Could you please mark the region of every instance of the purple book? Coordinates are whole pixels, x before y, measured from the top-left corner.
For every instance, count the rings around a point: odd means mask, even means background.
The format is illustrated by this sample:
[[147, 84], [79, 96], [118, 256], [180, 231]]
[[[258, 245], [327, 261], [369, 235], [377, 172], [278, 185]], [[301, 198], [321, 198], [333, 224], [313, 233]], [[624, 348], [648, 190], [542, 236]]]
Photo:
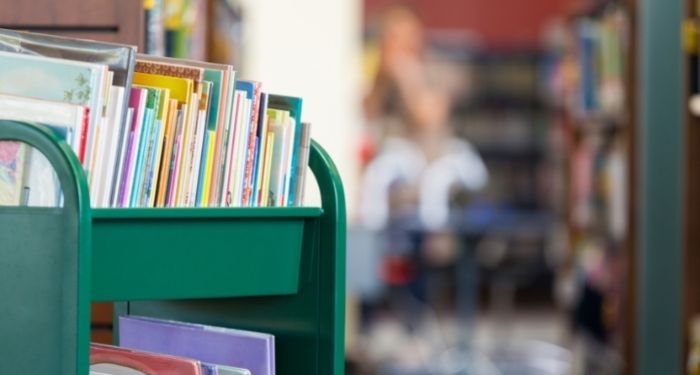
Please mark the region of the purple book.
[[203, 325], [133, 316], [121, 316], [119, 320], [119, 343], [122, 347], [165, 354], [192, 358], [200, 361], [248, 369], [254, 375], [275, 375], [275, 365], [274, 336], [269, 334]]

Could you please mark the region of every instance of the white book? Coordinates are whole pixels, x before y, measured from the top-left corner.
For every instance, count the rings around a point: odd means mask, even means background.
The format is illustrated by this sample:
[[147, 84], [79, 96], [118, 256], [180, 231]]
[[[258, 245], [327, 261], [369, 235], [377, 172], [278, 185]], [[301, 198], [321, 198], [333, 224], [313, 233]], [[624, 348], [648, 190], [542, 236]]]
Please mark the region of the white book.
[[114, 167], [119, 152], [122, 130], [124, 125], [122, 109], [125, 97], [125, 91], [124, 87], [112, 86], [110, 92], [110, 97], [107, 112], [107, 116], [109, 120], [106, 146], [101, 156], [99, 168], [103, 173], [101, 179], [100, 206], [109, 208], [115, 172]]
[[282, 206], [289, 206], [290, 202], [288, 201], [292, 176], [295, 171], [292, 171], [292, 161], [294, 153], [294, 144], [296, 125], [294, 119], [290, 117], [285, 125], [289, 128], [286, 133], [287, 137], [285, 140], [285, 148], [283, 170], [284, 180], [282, 202]]
[[233, 198], [230, 189], [233, 177], [232, 169], [233, 170], [235, 154], [236, 132], [242, 118], [241, 114], [245, 98], [245, 92], [237, 89], [234, 96], [234, 109], [231, 118], [231, 124], [228, 131], [228, 139], [226, 145], [226, 156], [225, 161], [224, 174], [222, 177], [222, 182], [220, 202], [220, 206], [230, 206]]
[[127, 108], [126, 119], [123, 123], [120, 136], [119, 152], [115, 161], [113, 172], [114, 176], [112, 183], [111, 199], [110, 206], [113, 207], [118, 207], [118, 199], [121, 185], [123, 169], [126, 161], [126, 155], [128, 144], [131, 125], [133, 121], [134, 112], [133, 108]]
[[190, 186], [192, 175], [191, 171], [194, 151], [196, 141], [195, 134], [198, 122], [199, 94], [193, 93], [191, 97], [189, 109], [187, 115], [188, 124], [184, 130], [183, 141], [183, 145], [181, 158], [180, 173], [178, 184], [179, 190], [178, 194], [177, 205], [181, 207], [186, 207], [189, 200], [190, 190]]
[[202, 161], [202, 153], [205, 133], [207, 132], [206, 116], [206, 112], [200, 109], [197, 124], [198, 124], [195, 136], [195, 145], [191, 173], [191, 180], [189, 188], [190, 191], [188, 203], [189, 208], [197, 205], [197, 201], [196, 199], [198, 187], [200, 182], [199, 180]]
[[270, 123], [270, 131], [274, 134], [275, 140], [272, 152], [272, 159], [269, 172], [270, 174], [270, 190], [272, 206], [282, 206], [283, 201], [282, 200], [284, 193], [284, 171], [286, 147], [285, 147], [288, 143], [289, 126], [287, 125], [287, 121], [276, 119]]
[[236, 151], [236, 155], [233, 169], [234, 177], [231, 188], [233, 198], [234, 206], [238, 207], [242, 206], [242, 198], [247, 152], [250, 135], [251, 124], [250, 120], [253, 102], [251, 99], [245, 99], [244, 102], [242, 117], [240, 125], [236, 136], [237, 140]]

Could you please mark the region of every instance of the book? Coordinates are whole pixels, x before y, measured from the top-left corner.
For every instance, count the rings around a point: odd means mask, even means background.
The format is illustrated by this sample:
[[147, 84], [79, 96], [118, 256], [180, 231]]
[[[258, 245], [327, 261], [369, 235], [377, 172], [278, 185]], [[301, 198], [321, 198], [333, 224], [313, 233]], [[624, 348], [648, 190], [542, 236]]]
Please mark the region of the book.
[[25, 160], [27, 149], [27, 145], [19, 142], [9, 141], [0, 141], [0, 206], [16, 206], [22, 204], [22, 195]]
[[[67, 140], [81, 160], [85, 164], [85, 154], [90, 155], [92, 137], [90, 129], [95, 127], [99, 120], [104, 99], [101, 95], [104, 89], [104, 78], [107, 66], [82, 62], [4, 52], [0, 52], [0, 93], [46, 100], [56, 101], [86, 106], [90, 108], [90, 119], [87, 129], [82, 128], [73, 133], [68, 134]], [[81, 140], [83, 136], [87, 136], [87, 143], [83, 146]]]
[[[31, 32], [5, 29], [0, 29], [0, 51], [19, 53], [23, 54], [41, 56], [106, 65], [113, 74], [113, 79], [112, 83], [116, 86], [123, 87], [125, 95], [130, 92], [136, 56], [136, 46], [98, 41], [65, 37]], [[127, 98], [123, 97], [120, 112], [126, 113], [128, 106]], [[124, 121], [119, 125], [124, 126]]]
[[228, 366], [210, 364], [206, 363], [202, 363], [203, 375], [252, 375], [252, 373], [247, 369], [240, 368]]
[[152, 353], [99, 344], [92, 344], [90, 348], [90, 371], [100, 372], [115, 375], [133, 375], [137, 374], [150, 375], [202, 375], [201, 364], [195, 360], [169, 355]]
[[[291, 158], [289, 170], [296, 171], [299, 164], [299, 152], [301, 148], [302, 124], [302, 99], [297, 97], [278, 95], [270, 95], [268, 106], [270, 108], [288, 112], [290, 117], [294, 120], [294, 129], [292, 130], [294, 134], [292, 144]], [[296, 190], [297, 181], [296, 172], [289, 173], [285, 191], [286, 196], [284, 200], [285, 206], [291, 206], [296, 199]]]
[[120, 343], [123, 347], [166, 354], [193, 358], [206, 363], [212, 363], [248, 369], [252, 374], [261, 375], [275, 375], [275, 367], [274, 336], [270, 334], [197, 324], [132, 316], [121, 316], [119, 320], [119, 333]]
[[298, 155], [299, 159], [295, 170], [296, 182], [293, 206], [302, 206], [304, 203], [306, 175], [310, 154], [311, 139], [310, 135], [311, 129], [311, 124], [305, 121], [302, 125], [302, 131], [300, 149]]
[[[58, 205], [61, 193], [60, 186], [52, 166], [42, 154], [32, 148], [21, 146], [19, 154], [15, 155], [18, 159], [13, 162], [9, 159], [3, 162], [4, 175], [0, 179], [6, 183], [19, 184], [13, 187], [14, 197], [11, 201], [13, 205], [22, 203], [31, 206], [37, 206], [52, 207]], [[0, 119], [31, 122], [43, 124], [48, 126], [64, 138], [83, 126], [89, 117], [88, 107], [84, 106], [60, 102], [43, 100], [10, 95], [0, 94]], [[10, 142], [3, 142], [3, 148], [12, 155], [15, 151]], [[5, 174], [13, 170], [20, 179], [16, 180]], [[22, 163], [14, 166], [14, 162]], [[10, 188], [0, 188], [5, 191]], [[6, 202], [5, 198], [0, 200]]]

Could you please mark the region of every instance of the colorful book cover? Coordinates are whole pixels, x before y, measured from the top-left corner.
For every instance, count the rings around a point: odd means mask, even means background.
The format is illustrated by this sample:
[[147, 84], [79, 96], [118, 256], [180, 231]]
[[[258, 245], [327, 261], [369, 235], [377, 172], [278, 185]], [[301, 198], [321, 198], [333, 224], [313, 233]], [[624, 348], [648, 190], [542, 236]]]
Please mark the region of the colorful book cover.
[[261, 99], [261, 94], [262, 86], [260, 82], [252, 81], [237, 81], [236, 88], [245, 91], [248, 99], [251, 100], [250, 126], [247, 133], [248, 138], [245, 144], [243, 160], [243, 169], [240, 183], [242, 188], [241, 197], [241, 205], [247, 206], [250, 199], [254, 157], [258, 124]]
[[267, 93], [261, 93], [260, 105], [259, 122], [257, 130], [255, 153], [253, 165], [252, 188], [250, 202], [251, 200], [251, 205], [256, 206], [260, 205], [260, 193], [262, 189], [262, 172], [264, 161], [264, 152], [266, 149], [266, 140], [268, 132], [268, 120], [267, 115], [268, 99], [269, 97]]
[[224, 201], [220, 201], [226, 162], [226, 150], [229, 130], [231, 126], [233, 113], [235, 104], [235, 72], [230, 66], [224, 73], [224, 79], [222, 100], [223, 116], [217, 129], [217, 143], [215, 147], [214, 155], [215, 161], [214, 161], [210, 195], [210, 206], [222, 206]]
[[[292, 148], [291, 171], [296, 171], [299, 163], [299, 153], [301, 141], [302, 127], [302, 104], [303, 102], [301, 98], [281, 95], [270, 95], [268, 105], [269, 108], [288, 111], [290, 116], [294, 119], [295, 124], [294, 135], [294, 139]], [[288, 205], [292, 205], [296, 200], [296, 173], [292, 173], [290, 176], [289, 187], [288, 191], [286, 192]]]
[[242, 117], [237, 128], [235, 151], [235, 157], [232, 168], [233, 179], [230, 188], [232, 196], [232, 205], [238, 207], [242, 206], [243, 184], [250, 129], [251, 127], [250, 117], [251, 119], [252, 101], [249, 99], [243, 99]]
[[113, 191], [117, 185], [116, 179], [119, 155], [124, 133], [125, 123], [124, 119], [126, 112], [121, 112], [125, 104], [126, 95], [124, 87], [112, 86], [107, 114], [110, 129], [108, 141], [102, 155], [97, 159], [103, 163], [99, 168], [103, 170], [102, 185], [100, 194], [101, 207], [109, 207], [112, 203], [111, 198], [113, 195]]
[[4, 141], [0, 141], [0, 206], [16, 206], [22, 204], [23, 177], [23, 173], [27, 148], [26, 144], [20, 142]]
[[131, 316], [121, 316], [119, 320], [119, 333], [120, 343], [123, 347], [171, 355], [193, 358], [206, 363], [212, 363], [248, 369], [252, 374], [261, 375], [275, 375], [275, 339], [273, 335], [257, 332], [197, 324]]
[[177, 107], [178, 103], [175, 99], [170, 99], [168, 119], [166, 124], [166, 132], [164, 136], [164, 146], [163, 153], [161, 157], [160, 172], [157, 189], [156, 207], [165, 207], [167, 195], [167, 190], [170, 173], [170, 168], [175, 141], [176, 131], [177, 131], [178, 111]]
[[129, 145], [131, 129], [131, 125], [133, 122], [134, 112], [134, 108], [128, 108], [125, 115], [126, 119], [124, 129], [122, 129], [123, 134], [119, 137], [121, 138], [119, 149], [120, 149], [117, 162], [115, 166], [115, 180], [111, 200], [111, 207], [120, 207], [121, 204], [120, 199], [122, 193], [121, 189], [122, 185], [122, 178], [124, 171], [124, 167], [127, 160], [127, 150]]
[[190, 184], [190, 206], [202, 207], [200, 187], [205, 183], [206, 176], [205, 173], [207, 167], [208, 149], [208, 145], [205, 144], [208, 140], [207, 136], [209, 131], [209, 119], [211, 115], [211, 92], [213, 88], [213, 84], [208, 81], [203, 81], [201, 85], [202, 87], [202, 92], [200, 100], [200, 105], [197, 130], [195, 135], [192, 166], [191, 168], [192, 180]]
[[136, 168], [134, 172], [133, 184], [132, 189], [133, 193], [130, 198], [130, 207], [143, 207], [143, 198], [145, 174], [149, 160], [150, 154], [153, 150], [154, 136], [157, 126], [155, 119], [158, 112], [158, 107], [160, 99], [160, 89], [152, 89], [141, 87], [147, 91], [145, 114], [143, 119], [141, 137], [139, 142], [139, 146], [136, 150], [137, 156]]
[[170, 163], [170, 167], [167, 191], [168, 190], [167, 205], [171, 207], [177, 205], [177, 184], [179, 179], [181, 155], [183, 146], [183, 134], [187, 117], [189, 113], [189, 110], [187, 104], [178, 110], [176, 131], [174, 137], [174, 143], [171, 162]]
[[268, 109], [269, 125], [269, 132], [275, 135], [276, 140], [272, 153], [271, 167], [269, 171], [270, 175], [270, 195], [269, 200], [272, 206], [282, 207], [285, 197], [285, 183], [287, 159], [288, 148], [291, 126], [289, 119], [289, 112], [275, 109]]
[[135, 72], [165, 76], [188, 79], [196, 82], [204, 80], [204, 69], [182, 64], [161, 62], [145, 60], [143, 59], [144, 55], [139, 54], [136, 61]]
[[163, 156], [167, 141], [167, 132], [170, 130], [172, 118], [171, 103], [175, 108], [178, 102], [172, 103], [170, 97], [170, 89], [162, 88], [161, 95], [160, 109], [157, 120], [159, 124], [159, 131], [156, 142], [156, 150], [148, 176], [147, 193], [148, 207], [156, 207], [157, 190], [160, 179]]
[[[72, 38], [31, 32], [5, 29], [0, 29], [0, 50], [10, 52], [49, 57], [107, 65], [109, 70], [113, 73], [113, 80], [106, 83], [124, 88], [126, 94], [130, 92], [136, 56], [136, 47], [130, 45]], [[128, 100], [124, 96], [120, 113], [126, 113], [128, 106]], [[125, 126], [126, 122], [123, 115], [119, 127]]]
[[240, 368], [228, 366], [204, 363], [202, 363], [202, 369], [204, 375], [252, 375], [252, 373], [247, 369]]
[[[0, 94], [0, 119], [31, 122], [45, 124], [65, 138], [83, 126], [89, 115], [86, 106], [8, 95]], [[56, 206], [60, 199], [60, 186], [52, 166], [44, 156], [30, 147], [21, 153], [26, 167], [19, 165], [19, 170], [26, 173], [20, 173], [23, 181], [18, 181], [22, 186], [17, 185], [18, 192], [24, 194], [25, 203], [30, 206]], [[0, 184], [4, 184], [10, 179], [7, 177], [8, 165], [13, 164], [7, 161], [2, 161], [4, 165]], [[12, 142], [2, 142], [0, 147], [8, 147]], [[0, 188], [1, 191], [7, 188]], [[18, 194], [17, 199], [21, 198]], [[21, 202], [17, 200], [16, 204]]]
[[90, 351], [90, 370], [109, 374], [132, 375], [202, 375], [201, 365], [199, 361], [195, 360], [171, 355], [151, 353], [118, 347], [96, 344], [91, 344]]
[[145, 113], [147, 94], [147, 89], [132, 88], [129, 101], [129, 106], [133, 111], [132, 121], [129, 133], [129, 139], [127, 144], [121, 182], [120, 183], [119, 207], [128, 207], [130, 203], [130, 198], [131, 194], [134, 171], [136, 164], [136, 151], [139, 146], [139, 141], [141, 137], [141, 132], [143, 120]]
[[232, 202], [231, 185], [233, 178], [233, 174], [236, 146], [236, 137], [237, 129], [242, 121], [244, 109], [243, 108], [245, 100], [245, 92], [236, 89], [234, 102], [235, 104], [234, 110], [232, 116], [230, 127], [228, 131], [225, 150], [224, 173], [222, 177], [221, 197], [220, 198], [221, 206], [230, 207]]
[[296, 186], [294, 206], [302, 206], [304, 202], [307, 170], [310, 155], [311, 137], [310, 135], [311, 131], [311, 123], [306, 122], [302, 124], [302, 134], [301, 145], [299, 153], [299, 160], [296, 171]]
[[[103, 99], [99, 94], [103, 92], [103, 77], [107, 68], [103, 65], [74, 61], [4, 52], [0, 52], [0, 93], [88, 106], [91, 110], [90, 121], [88, 128], [88, 143], [90, 139], [89, 128], [98, 122]], [[85, 149], [80, 149], [79, 135], [74, 134], [68, 141], [79, 156], [83, 156], [82, 161], [85, 155], [84, 150], [89, 148], [89, 143]], [[82, 134], [82, 129], [76, 134]]]
[[273, 156], [273, 152], [276, 141], [275, 137], [275, 133], [269, 131], [267, 137], [265, 155], [265, 161], [264, 165], [263, 174], [261, 198], [260, 206], [266, 207], [273, 206], [270, 200], [270, 179], [272, 162]]

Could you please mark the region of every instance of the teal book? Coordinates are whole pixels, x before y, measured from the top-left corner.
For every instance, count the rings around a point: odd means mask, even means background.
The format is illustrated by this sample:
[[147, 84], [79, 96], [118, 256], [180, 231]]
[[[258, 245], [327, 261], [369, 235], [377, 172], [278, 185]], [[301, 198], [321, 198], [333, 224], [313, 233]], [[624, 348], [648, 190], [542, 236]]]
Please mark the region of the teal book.
[[134, 176], [132, 182], [132, 194], [130, 198], [130, 207], [139, 207], [142, 201], [143, 186], [146, 164], [146, 160], [148, 160], [148, 151], [151, 147], [155, 125], [156, 107], [159, 100], [160, 90], [143, 87], [147, 90], [146, 108], [144, 117], [141, 125], [142, 129], [138, 145], [136, 149], [136, 164], [134, 172]]
[[286, 111], [290, 112], [290, 116], [295, 120], [295, 126], [293, 148], [292, 159], [290, 171], [286, 172], [290, 174], [289, 190], [287, 192], [287, 206], [293, 206], [296, 199], [296, 194], [297, 176], [296, 172], [299, 159], [302, 136], [302, 98], [270, 94], [268, 100], [268, 108]]
[[6, 52], [0, 51], [0, 93], [26, 97], [88, 106], [90, 111], [90, 117], [87, 129], [82, 128], [73, 133], [67, 135], [67, 140], [77, 154], [81, 162], [85, 162], [85, 150], [90, 140], [91, 130], [96, 126], [104, 104], [104, 78], [108, 68], [104, 65]]

